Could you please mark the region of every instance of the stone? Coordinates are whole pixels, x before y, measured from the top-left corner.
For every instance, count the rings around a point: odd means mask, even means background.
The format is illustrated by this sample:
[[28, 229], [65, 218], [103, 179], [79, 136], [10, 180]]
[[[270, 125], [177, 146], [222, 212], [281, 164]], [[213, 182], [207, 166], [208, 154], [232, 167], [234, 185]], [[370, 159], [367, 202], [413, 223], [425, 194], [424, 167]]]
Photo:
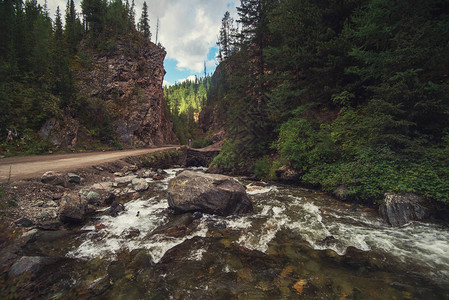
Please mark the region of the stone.
[[81, 177], [78, 175], [74, 173], [67, 173], [67, 180], [69, 183], [80, 184], [81, 182]]
[[348, 200], [349, 198], [349, 189], [344, 185], [340, 185], [333, 191], [333, 195], [338, 199], [344, 201]]
[[41, 178], [41, 182], [44, 183], [54, 185], [66, 186], [67, 184], [66, 177], [62, 174], [57, 172], [51, 171], [47, 171], [49, 172], [44, 173]]
[[13, 222], [18, 226], [21, 227], [32, 227], [34, 224], [35, 223], [31, 220], [27, 218], [23, 217]]
[[23, 256], [14, 263], [11, 267], [7, 275], [12, 278], [16, 277], [25, 273], [30, 273], [35, 274], [45, 266], [56, 262], [60, 259], [51, 257], [29, 256]]
[[156, 181], [165, 179], [166, 177], [165, 175], [160, 173], [157, 173], [153, 175], [152, 178], [152, 179]]
[[77, 224], [83, 222], [88, 204], [86, 200], [81, 198], [75, 194], [64, 194], [61, 200], [59, 210], [59, 217], [62, 222], [68, 223], [72, 223]]
[[99, 193], [98, 193], [94, 191], [89, 191], [87, 194], [85, 199], [86, 199], [89, 204], [97, 204], [99, 203], [101, 198]]
[[78, 138], [79, 122], [66, 114], [62, 114], [59, 118], [55, 117], [48, 119], [38, 132], [41, 137], [49, 141], [58, 149], [63, 149], [72, 148], [76, 146], [77, 140]]
[[125, 207], [123, 205], [116, 201], [114, 201], [111, 206], [108, 212], [109, 214], [110, 215], [114, 217], [118, 216], [121, 212], [125, 211]]
[[144, 178], [136, 178], [132, 180], [132, 186], [134, 190], [138, 192], [147, 190], [149, 186], [149, 185]]
[[234, 214], [243, 214], [253, 212], [253, 206], [246, 193], [245, 189], [241, 184], [231, 177], [215, 174], [205, 174], [189, 171], [184, 171], [170, 181], [168, 189], [168, 202], [170, 207], [179, 213], [196, 211], [210, 214], [214, 214], [222, 216], [226, 216]]
[[296, 183], [300, 181], [301, 177], [301, 173], [286, 165], [284, 165], [276, 170], [275, 173], [277, 178], [281, 181], [289, 183]]
[[97, 190], [101, 190], [108, 191], [112, 190], [112, 183], [110, 182], [102, 182], [100, 183], [92, 184], [91, 189]]
[[132, 182], [133, 179], [137, 178], [137, 175], [128, 175], [130, 176], [118, 177], [117, 177], [114, 179], [116, 183], [121, 184], [127, 184], [131, 182]]
[[411, 222], [412, 221], [419, 221], [428, 218], [431, 214], [432, 209], [430, 203], [423, 198], [413, 193], [397, 194], [393, 194], [387, 193], [382, 204], [380, 205], [379, 210], [380, 214], [386, 222], [393, 226], [401, 226]]

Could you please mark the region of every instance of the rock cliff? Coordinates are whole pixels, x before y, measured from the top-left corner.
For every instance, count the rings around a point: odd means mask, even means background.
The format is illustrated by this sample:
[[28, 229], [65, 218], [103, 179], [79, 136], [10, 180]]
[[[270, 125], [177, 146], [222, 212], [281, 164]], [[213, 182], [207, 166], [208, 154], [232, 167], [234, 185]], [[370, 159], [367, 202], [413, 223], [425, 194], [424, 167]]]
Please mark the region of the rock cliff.
[[78, 71], [76, 75], [78, 90], [83, 97], [97, 97], [104, 100], [112, 111], [112, 126], [119, 141], [126, 146], [149, 146], [176, 143], [176, 138], [172, 130], [172, 123], [169, 118], [166, 104], [163, 95], [163, 80], [165, 73], [163, 63], [166, 53], [163, 48], [154, 44], [148, 40], [142, 38], [132, 40], [128, 39], [120, 40], [108, 43], [106, 51], [91, 50], [85, 43], [81, 45], [81, 51], [88, 56], [92, 63], [89, 68]]
[[[75, 119], [67, 115], [62, 118], [51, 118], [40, 130], [40, 135], [53, 143], [55, 147], [61, 149], [69, 147], [75, 147], [82, 143], [89, 144], [86, 140], [97, 138], [112, 145], [115, 140], [125, 147], [153, 146], [178, 143], [172, 129], [172, 122], [169, 118], [168, 110], [163, 94], [163, 80], [165, 73], [163, 63], [166, 53], [163, 47], [157, 45], [138, 35], [131, 35], [126, 37], [105, 42], [101, 45], [92, 46], [90, 41], [86, 39], [81, 42], [77, 57], [73, 62], [71, 68], [76, 80], [76, 87], [79, 98], [89, 113], [84, 116], [74, 116]], [[95, 132], [85, 119], [95, 118], [97, 123], [107, 124], [107, 135]], [[98, 112], [94, 109], [99, 107]]]

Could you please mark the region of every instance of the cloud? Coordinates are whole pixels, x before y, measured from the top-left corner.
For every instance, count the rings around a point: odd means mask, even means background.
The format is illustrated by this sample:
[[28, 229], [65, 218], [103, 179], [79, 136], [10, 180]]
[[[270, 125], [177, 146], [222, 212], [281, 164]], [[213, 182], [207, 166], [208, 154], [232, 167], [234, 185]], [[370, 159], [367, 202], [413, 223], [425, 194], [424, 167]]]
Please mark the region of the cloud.
[[[155, 41], [156, 35], [156, 28], [157, 18], [159, 18], [160, 28], [159, 27], [158, 41], [166, 48], [167, 54], [167, 58], [171, 58], [177, 60], [177, 68], [184, 70], [190, 70], [196, 72], [202, 72], [204, 65], [204, 60], [207, 60], [207, 55], [211, 47], [215, 46], [217, 39], [222, 17], [228, 9], [235, 20], [237, 14], [235, 7], [240, 5], [240, 0], [172, 0], [168, 1], [152, 0], [146, 0], [148, 8], [152, 37], [152, 41]], [[59, 4], [63, 20], [67, 1], [55, 0], [47, 0], [48, 5], [52, 19]], [[140, 19], [143, 0], [135, 0], [136, 22]], [[80, 0], [75, 0], [77, 13], [81, 12]], [[205, 62], [209, 66], [215, 66], [215, 60]], [[37, 0], [42, 6], [45, 0]], [[132, 0], [128, 1], [132, 4]]]
[[165, 80], [163, 80], [163, 86], [170, 86], [171, 84], [171, 83]]
[[195, 75], [192, 75], [188, 76], [189, 77], [183, 79], [177, 80], [177, 83], [182, 83], [186, 81], [195, 81], [196, 77]]

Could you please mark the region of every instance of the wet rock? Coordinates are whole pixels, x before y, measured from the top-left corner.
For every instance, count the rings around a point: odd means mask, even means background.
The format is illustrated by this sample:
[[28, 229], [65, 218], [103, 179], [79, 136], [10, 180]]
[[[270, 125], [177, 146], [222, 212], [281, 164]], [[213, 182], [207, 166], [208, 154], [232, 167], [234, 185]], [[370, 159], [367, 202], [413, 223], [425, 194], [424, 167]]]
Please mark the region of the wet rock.
[[136, 178], [132, 180], [132, 186], [134, 190], [138, 192], [147, 190], [149, 186], [145, 179], [141, 178]]
[[348, 200], [349, 196], [349, 190], [347, 186], [345, 185], [340, 185], [333, 191], [333, 195], [338, 199], [344, 201]]
[[429, 217], [431, 213], [431, 206], [428, 201], [421, 197], [415, 194], [410, 193], [402, 194], [390, 194], [386, 193], [383, 203], [379, 208], [379, 212], [383, 219], [391, 225], [394, 226], [401, 226], [406, 224], [412, 221], [417, 221], [425, 219]]
[[88, 204], [87, 201], [81, 198], [75, 194], [66, 194], [62, 197], [59, 209], [59, 217], [62, 222], [69, 223], [81, 223], [84, 219], [85, 214], [86, 210]]
[[99, 203], [101, 198], [99, 193], [98, 193], [94, 191], [89, 191], [86, 196], [85, 198], [89, 204], [94, 204], [94, 205]]
[[116, 201], [114, 201], [111, 206], [108, 213], [112, 216], [114, 217], [118, 216], [121, 212], [125, 211], [125, 207], [123, 205]]
[[126, 184], [132, 182], [133, 179], [137, 178], [137, 175], [128, 175], [130, 176], [118, 177], [117, 177], [114, 179], [116, 183], [121, 184]]
[[61, 221], [57, 220], [47, 220], [43, 221], [40, 221], [37, 225], [38, 228], [42, 230], [47, 230], [54, 231], [59, 230], [59, 228], [63, 225]]
[[98, 230], [96, 231], [106, 228], [106, 225], [102, 223], [98, 223], [100, 224], [95, 224], [95, 230]]
[[220, 168], [222, 167], [215, 165], [213, 165], [209, 167], [206, 171], [206, 173], [213, 174], [223, 174], [224, 172], [223, 168]]
[[67, 180], [69, 183], [80, 184], [81, 182], [81, 177], [78, 175], [74, 173], [67, 173]]
[[23, 217], [24, 218], [21, 218], [13, 222], [18, 226], [21, 227], [32, 227], [34, 224], [35, 223], [31, 220], [27, 218]]
[[168, 198], [169, 206], [177, 212], [193, 212], [197, 211], [210, 214], [215, 214], [223, 216], [234, 214], [242, 214], [252, 212], [253, 208], [252, 204], [247, 195], [244, 187], [231, 177], [215, 174], [203, 174], [189, 171], [185, 171], [180, 174], [170, 181], [168, 191]]
[[23, 256], [12, 265], [8, 273], [8, 277], [16, 277], [25, 273], [32, 273], [33, 275], [40, 271], [44, 266], [55, 263], [60, 259], [56, 258], [50, 257], [30, 256]]
[[301, 177], [301, 173], [298, 171], [297, 171], [286, 165], [284, 165], [275, 171], [275, 173], [277, 177], [280, 181], [291, 183], [299, 182], [299, 181]]
[[140, 235], [140, 230], [136, 228], [130, 228], [130, 229], [124, 232], [125, 236], [125, 238], [130, 239], [136, 237]]
[[196, 227], [190, 227], [194, 219], [191, 213], [187, 213], [177, 217], [173, 220], [157, 228], [153, 232], [153, 234], [163, 234], [167, 236], [174, 237], [181, 237], [186, 235], [192, 231]]
[[152, 179], [156, 181], [158, 180], [162, 180], [166, 178], [166, 176], [165, 175], [160, 173], [157, 173], [153, 175], [152, 178]]
[[66, 186], [67, 185], [66, 178], [63, 174], [57, 172], [51, 171], [47, 171], [49, 172], [44, 173], [41, 178], [41, 182], [44, 183], [54, 185]]

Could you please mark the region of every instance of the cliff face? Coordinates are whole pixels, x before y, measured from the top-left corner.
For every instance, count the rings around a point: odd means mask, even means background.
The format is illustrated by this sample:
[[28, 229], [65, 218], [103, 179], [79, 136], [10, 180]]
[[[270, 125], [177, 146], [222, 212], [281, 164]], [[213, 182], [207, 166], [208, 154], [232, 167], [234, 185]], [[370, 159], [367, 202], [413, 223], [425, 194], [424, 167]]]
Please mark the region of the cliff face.
[[169, 117], [167, 107], [163, 95], [163, 78], [165, 74], [163, 63], [166, 53], [164, 49], [142, 38], [131, 40], [122, 40], [111, 42], [102, 51], [90, 49], [85, 42], [81, 44], [81, 53], [86, 56], [83, 60], [88, 61], [88, 65], [79, 68], [75, 71], [78, 91], [81, 97], [96, 98], [106, 102], [115, 136], [125, 146], [150, 146], [177, 143], [176, 138], [172, 130], [172, 123]]

